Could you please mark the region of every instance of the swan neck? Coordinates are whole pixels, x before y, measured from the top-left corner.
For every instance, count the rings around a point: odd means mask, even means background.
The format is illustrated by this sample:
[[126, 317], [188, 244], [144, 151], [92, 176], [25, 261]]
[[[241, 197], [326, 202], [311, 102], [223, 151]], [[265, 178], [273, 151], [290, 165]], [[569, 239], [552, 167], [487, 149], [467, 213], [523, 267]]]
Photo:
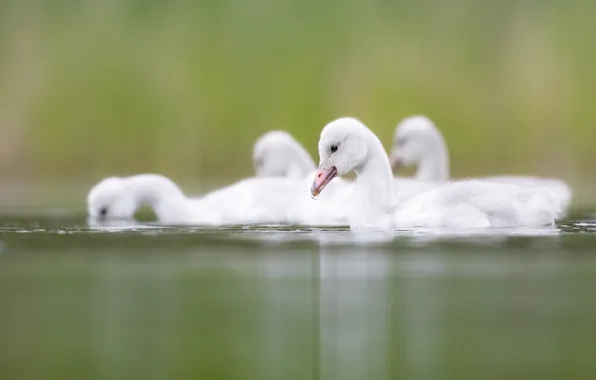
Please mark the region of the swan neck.
[[395, 205], [394, 201], [393, 180], [391, 167], [387, 156], [379, 142], [379, 146], [369, 150], [369, 154], [365, 164], [355, 170], [357, 175], [353, 196], [353, 203], [356, 208], [355, 212], [360, 214], [358, 217], [360, 224], [378, 224], [378, 221], [390, 215]]
[[424, 155], [423, 155], [418, 164], [418, 169], [416, 173], [415, 178], [422, 181], [433, 182], [444, 182], [448, 181], [450, 175], [449, 170], [449, 158], [447, 146], [442, 136], [436, 135], [431, 138]]
[[297, 143], [296, 151], [297, 157], [296, 164], [292, 168], [295, 173], [293, 173], [292, 177], [301, 179], [310, 173], [316, 170], [316, 165], [309, 153], [302, 146]]
[[167, 214], [172, 214], [179, 213], [183, 207], [183, 202], [186, 198], [183, 193], [176, 184], [167, 178], [159, 175], [146, 174], [130, 177], [127, 186], [129, 190], [133, 195], [138, 208], [145, 205], [152, 207], [160, 219], [167, 219]]

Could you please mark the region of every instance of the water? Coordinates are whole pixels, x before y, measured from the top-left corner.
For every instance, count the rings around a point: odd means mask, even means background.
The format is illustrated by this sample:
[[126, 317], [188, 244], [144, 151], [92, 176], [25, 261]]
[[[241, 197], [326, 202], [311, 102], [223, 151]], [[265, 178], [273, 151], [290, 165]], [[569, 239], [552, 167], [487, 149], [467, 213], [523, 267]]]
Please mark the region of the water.
[[565, 223], [554, 229], [484, 231], [400, 231], [390, 235], [353, 233], [346, 229], [282, 227], [212, 229], [161, 227], [150, 224], [89, 229], [82, 216], [57, 215], [0, 216], [0, 353], [1, 379], [481, 379], [590, 379], [595, 377], [594, 343], [596, 339], [596, 222], [588, 220]]

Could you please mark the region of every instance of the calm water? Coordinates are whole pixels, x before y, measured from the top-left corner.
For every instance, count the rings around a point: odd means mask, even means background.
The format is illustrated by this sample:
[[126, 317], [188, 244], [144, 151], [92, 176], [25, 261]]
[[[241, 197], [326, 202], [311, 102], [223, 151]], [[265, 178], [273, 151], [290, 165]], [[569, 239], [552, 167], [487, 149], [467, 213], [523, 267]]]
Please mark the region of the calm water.
[[393, 234], [357, 234], [345, 229], [320, 229], [267, 227], [226, 229], [168, 228], [149, 225], [88, 228], [83, 217], [56, 214], [52, 216], [0, 216], [0, 375], [2, 379], [500, 379], [596, 379], [596, 222], [590, 219], [562, 224], [556, 229], [478, 232], [400, 231]]

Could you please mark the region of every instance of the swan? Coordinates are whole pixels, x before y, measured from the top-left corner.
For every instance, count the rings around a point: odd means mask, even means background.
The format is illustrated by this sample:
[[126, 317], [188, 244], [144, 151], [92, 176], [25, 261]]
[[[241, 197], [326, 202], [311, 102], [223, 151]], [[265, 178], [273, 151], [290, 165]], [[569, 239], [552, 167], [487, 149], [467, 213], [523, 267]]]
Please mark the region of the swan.
[[[402, 120], [396, 127], [393, 144], [390, 155], [391, 164], [393, 169], [403, 166], [417, 165], [418, 168], [414, 178], [421, 181], [444, 182], [449, 181], [449, 155], [447, 145], [441, 133], [432, 121], [427, 116], [412, 116]], [[493, 182], [513, 184], [529, 188], [548, 191], [556, 198], [562, 211], [558, 218], [563, 217], [571, 202], [572, 190], [565, 182], [555, 179], [547, 179], [525, 176], [490, 176], [479, 179]]]
[[[316, 172], [316, 164], [304, 147], [288, 133], [284, 131], [271, 131], [258, 138], [253, 147], [253, 160], [256, 177], [284, 177], [304, 180], [306, 186], [310, 187]], [[318, 207], [313, 207], [310, 198], [301, 197], [301, 203], [302, 211], [295, 210], [289, 218], [293, 224], [307, 224], [312, 223], [330, 225], [345, 225], [345, 219], [337, 217], [335, 210], [339, 206], [338, 199], [342, 199], [351, 191], [352, 181], [340, 180], [334, 181], [332, 186], [326, 193], [334, 192], [335, 195], [328, 194], [321, 197], [321, 203], [329, 203], [329, 215], [323, 215], [326, 208]], [[421, 181], [408, 178], [397, 177], [393, 179], [396, 183], [395, 190], [398, 199], [405, 199], [437, 185], [431, 181]]]
[[535, 226], [552, 226], [559, 207], [549, 194], [511, 184], [494, 183], [480, 180], [470, 180], [443, 184], [402, 201], [398, 200], [393, 189], [394, 184], [392, 172], [389, 160], [378, 137], [360, 121], [354, 118], [344, 117], [331, 122], [323, 128], [318, 147], [320, 159], [319, 168], [311, 185], [311, 195], [316, 198], [337, 176], [342, 176], [352, 171], [356, 173], [357, 177], [345, 208], [346, 215], [351, 229], [372, 228], [387, 229], [421, 227], [444, 228], [489, 228]]
[[[304, 147], [290, 134], [284, 131], [271, 131], [258, 138], [253, 147], [253, 160], [256, 177], [282, 177], [302, 179], [304, 187], [309, 188], [316, 174], [316, 167], [314, 161]], [[324, 194], [320, 195], [317, 204], [313, 205], [309, 195], [305, 192], [301, 193], [293, 207], [290, 207], [287, 216], [288, 224], [306, 225], [344, 226], [348, 223], [344, 213], [345, 202], [351, 192], [353, 185], [352, 181], [339, 178], [329, 186]], [[428, 182], [414, 180], [406, 178], [395, 178], [396, 183], [395, 190], [398, 199], [404, 199], [436, 186]]]
[[226, 225], [243, 224], [273, 224], [286, 222], [288, 210], [293, 207], [303, 189], [301, 181], [283, 178], [249, 178], [197, 198], [189, 198], [183, 192], [171, 179], [159, 174], [141, 174], [127, 177], [110, 177], [101, 181], [92, 188], [87, 199], [89, 218], [102, 220], [121, 219], [131, 219], [138, 208], [144, 205], [152, 207], [160, 224]]
[[256, 177], [285, 177], [298, 179], [302, 180], [317, 169], [315, 163], [305, 148], [288, 133], [284, 131], [271, 131], [266, 133], [257, 140], [253, 147], [253, 161]]
[[[256, 177], [283, 177], [301, 180], [301, 186], [305, 189], [309, 189], [316, 173], [316, 164], [307, 151], [289, 132], [274, 130], [266, 133], [257, 140], [253, 147], [253, 162]], [[340, 179], [329, 186], [328, 191], [320, 199], [316, 208], [310, 201], [311, 199], [307, 191], [301, 191], [292, 206], [287, 209], [286, 223], [297, 225], [319, 225], [334, 226], [347, 224], [344, 213], [341, 207], [349, 194], [352, 185], [350, 181]]]

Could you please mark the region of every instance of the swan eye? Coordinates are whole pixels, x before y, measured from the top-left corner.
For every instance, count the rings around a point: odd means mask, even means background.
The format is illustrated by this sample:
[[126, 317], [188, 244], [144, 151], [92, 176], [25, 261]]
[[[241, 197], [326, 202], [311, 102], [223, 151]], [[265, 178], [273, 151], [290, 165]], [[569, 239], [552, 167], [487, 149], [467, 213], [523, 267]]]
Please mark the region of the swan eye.
[[332, 145], [330, 149], [331, 151], [331, 153], [335, 153], [338, 149], [338, 146], [336, 145]]
[[102, 207], [104, 208], [101, 208], [99, 212], [101, 216], [105, 216], [106, 215], [108, 210], [107, 207]]
[[397, 140], [397, 145], [400, 146], [404, 146], [407, 140], [406, 138], [402, 137]]

